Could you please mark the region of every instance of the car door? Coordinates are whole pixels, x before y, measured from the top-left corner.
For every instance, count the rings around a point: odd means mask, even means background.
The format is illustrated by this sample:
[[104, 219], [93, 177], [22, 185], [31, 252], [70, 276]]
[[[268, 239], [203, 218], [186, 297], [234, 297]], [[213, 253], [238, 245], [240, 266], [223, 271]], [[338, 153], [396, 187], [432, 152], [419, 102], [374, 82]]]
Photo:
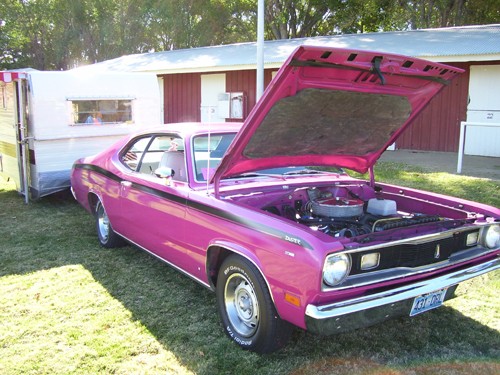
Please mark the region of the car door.
[[[188, 184], [175, 178], [167, 179], [157, 177], [154, 173], [159, 166], [163, 155], [167, 152], [182, 153], [182, 139], [175, 135], [167, 135], [163, 134], [139, 138], [127, 146], [122, 153], [120, 158], [124, 171], [120, 191], [120, 225], [119, 232], [132, 242], [163, 259], [181, 268], [186, 269], [187, 260], [185, 255], [186, 251], [184, 247], [185, 239], [185, 229], [186, 201], [189, 189]], [[177, 172], [178, 178], [181, 173]]]

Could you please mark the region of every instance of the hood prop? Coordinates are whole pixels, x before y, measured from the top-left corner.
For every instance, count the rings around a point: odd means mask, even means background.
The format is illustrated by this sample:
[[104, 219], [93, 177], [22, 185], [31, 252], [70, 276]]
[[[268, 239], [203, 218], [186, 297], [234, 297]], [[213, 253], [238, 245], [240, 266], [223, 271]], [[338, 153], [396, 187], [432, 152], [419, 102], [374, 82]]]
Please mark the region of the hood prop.
[[381, 71], [380, 66], [382, 59], [382, 57], [380, 56], [376, 56], [372, 61], [373, 63], [371, 71], [375, 72], [375, 73], [378, 77], [380, 80], [382, 85], [385, 85], [385, 79]]
[[374, 188], [375, 188], [375, 178], [374, 169], [374, 165], [371, 165], [369, 168], [370, 184], [371, 187]]

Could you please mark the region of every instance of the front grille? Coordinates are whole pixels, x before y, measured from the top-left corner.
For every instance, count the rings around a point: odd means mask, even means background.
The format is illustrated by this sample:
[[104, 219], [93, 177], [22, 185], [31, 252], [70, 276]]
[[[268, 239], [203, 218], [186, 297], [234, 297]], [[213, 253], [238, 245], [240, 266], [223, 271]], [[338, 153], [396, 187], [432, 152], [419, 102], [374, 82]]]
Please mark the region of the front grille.
[[[352, 275], [398, 267], [408, 267], [412, 268], [424, 266], [444, 261], [448, 259], [454, 253], [466, 249], [466, 237], [470, 232], [459, 232], [448, 238], [440, 239], [419, 244], [401, 244], [392, 246], [382, 247], [380, 249], [364, 252], [352, 253], [352, 268], [350, 274]], [[360, 269], [362, 255], [376, 252], [380, 252], [380, 264], [376, 268], [364, 271]]]
[[391, 250], [393, 253], [393, 259], [387, 259], [387, 267], [416, 267], [441, 261], [448, 259], [453, 252], [461, 249], [461, 245], [459, 236], [445, 239], [417, 245], [404, 245], [396, 246]]

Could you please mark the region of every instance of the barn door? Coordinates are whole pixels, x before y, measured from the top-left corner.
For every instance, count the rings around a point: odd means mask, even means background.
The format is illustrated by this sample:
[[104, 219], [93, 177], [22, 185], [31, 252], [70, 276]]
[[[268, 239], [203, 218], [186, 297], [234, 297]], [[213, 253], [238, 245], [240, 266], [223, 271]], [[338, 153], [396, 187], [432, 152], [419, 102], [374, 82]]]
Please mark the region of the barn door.
[[500, 96], [500, 65], [479, 65], [475, 66], [471, 66], [469, 90], [469, 97], [470, 99], [467, 110], [467, 123], [472, 124], [466, 129], [465, 148], [465, 154], [494, 157], [500, 157], [500, 149], [498, 146], [500, 143], [500, 103], [498, 99]]
[[224, 94], [226, 90], [226, 74], [205, 74], [201, 76], [201, 122], [225, 122], [225, 117], [219, 109], [219, 103], [220, 95]]

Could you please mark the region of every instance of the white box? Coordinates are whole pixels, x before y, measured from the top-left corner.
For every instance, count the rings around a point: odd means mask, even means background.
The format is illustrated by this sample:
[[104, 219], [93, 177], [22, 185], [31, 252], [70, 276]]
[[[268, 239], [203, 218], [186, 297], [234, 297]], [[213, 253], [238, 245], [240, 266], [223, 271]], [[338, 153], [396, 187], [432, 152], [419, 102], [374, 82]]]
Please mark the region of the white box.
[[396, 215], [397, 211], [396, 202], [393, 200], [388, 200], [375, 198], [371, 198], [368, 202], [367, 212], [374, 215], [387, 216], [392, 215]]

